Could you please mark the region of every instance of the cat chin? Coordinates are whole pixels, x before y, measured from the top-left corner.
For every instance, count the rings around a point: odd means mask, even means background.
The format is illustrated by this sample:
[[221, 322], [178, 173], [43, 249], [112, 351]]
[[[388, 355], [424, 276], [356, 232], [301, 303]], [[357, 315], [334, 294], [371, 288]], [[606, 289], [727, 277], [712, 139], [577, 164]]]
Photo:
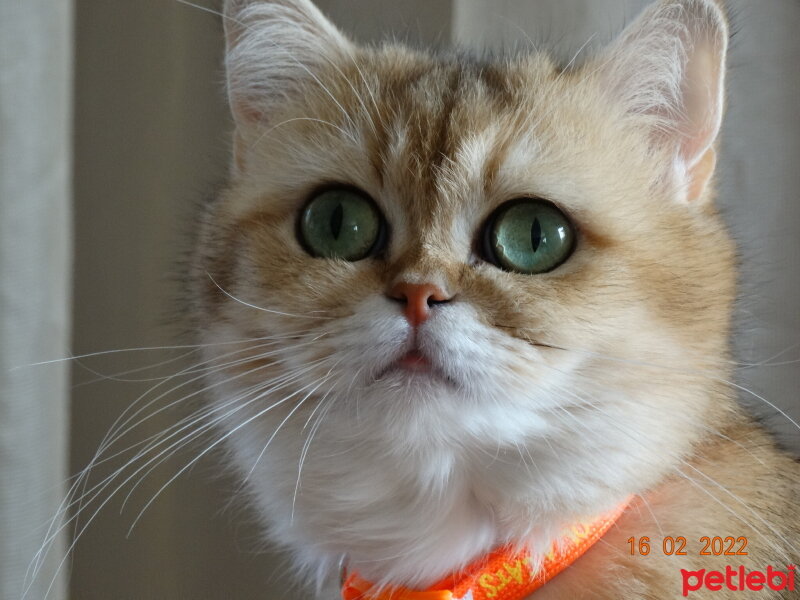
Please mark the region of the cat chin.
[[[523, 542], [535, 549], [547, 547], [563, 523], [608, 509], [649, 481], [642, 472], [618, 468], [628, 462], [624, 438], [611, 440], [601, 414], [585, 416], [586, 434], [580, 438], [558, 432], [557, 424], [529, 407], [527, 412], [512, 411], [498, 401], [470, 402], [461, 391], [429, 374], [398, 370], [389, 371], [384, 378], [358, 390], [350, 410], [331, 410], [308, 447], [309, 428], [303, 429], [306, 418], [284, 421], [286, 411], [247, 424], [229, 439], [233, 452], [233, 466], [245, 475], [252, 500], [272, 540], [291, 550], [303, 571], [321, 576], [343, 560], [368, 578], [380, 582], [425, 586], [505, 541]], [[266, 453], [261, 451], [274, 430], [280, 429]], [[220, 388], [220, 401], [236, 392]], [[232, 423], [223, 428], [228, 432], [239, 425]]]
[[[254, 504], [273, 540], [292, 550], [305, 572], [323, 573], [343, 558], [367, 578], [382, 582], [425, 586], [504, 541], [546, 547], [560, 525], [607, 510], [629, 495], [641, 491], [674, 466], [674, 459], [658, 448], [682, 448], [685, 426], [677, 420], [666, 420], [652, 406], [662, 406], [663, 384], [641, 380], [634, 371], [589, 369], [587, 353], [551, 353], [515, 340], [480, 323], [467, 305], [455, 305], [430, 320], [415, 340], [431, 364], [417, 370], [401, 363], [410, 346], [402, 341], [406, 328], [401, 319], [388, 314], [385, 300], [374, 299], [350, 322], [341, 319], [324, 339], [329, 348], [316, 341], [291, 357], [287, 369], [313, 363], [314, 357], [335, 352], [343, 371], [332, 387], [319, 388], [320, 403], [295, 410], [297, 398], [246, 422], [259, 408], [220, 424], [233, 450], [233, 465], [245, 477]], [[242, 394], [242, 381], [215, 387], [220, 405]], [[297, 383], [307, 387], [327, 372], [323, 370]], [[624, 390], [635, 388], [644, 396], [627, 397]], [[625, 383], [624, 376], [635, 377], [635, 387]], [[257, 406], [270, 405], [266, 397]]]

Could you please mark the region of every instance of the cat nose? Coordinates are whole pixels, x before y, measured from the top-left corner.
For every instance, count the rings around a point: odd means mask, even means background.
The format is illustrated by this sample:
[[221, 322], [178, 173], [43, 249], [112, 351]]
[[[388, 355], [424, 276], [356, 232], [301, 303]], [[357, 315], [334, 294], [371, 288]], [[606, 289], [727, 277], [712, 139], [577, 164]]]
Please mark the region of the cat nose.
[[408, 321], [413, 327], [417, 327], [429, 318], [431, 307], [437, 304], [447, 303], [452, 300], [442, 289], [435, 285], [428, 283], [419, 284], [400, 282], [391, 287], [387, 294], [389, 298], [404, 305], [404, 313]]

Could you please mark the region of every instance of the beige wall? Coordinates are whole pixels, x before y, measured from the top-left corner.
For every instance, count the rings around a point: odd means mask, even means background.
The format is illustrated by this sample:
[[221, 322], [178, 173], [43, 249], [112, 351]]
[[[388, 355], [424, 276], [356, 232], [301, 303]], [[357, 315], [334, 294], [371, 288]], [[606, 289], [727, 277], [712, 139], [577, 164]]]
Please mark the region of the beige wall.
[[[74, 319], [74, 350], [77, 354], [103, 349], [174, 344], [174, 330], [162, 324], [170, 319], [176, 262], [194, 202], [223, 176], [227, 158], [227, 113], [220, 85], [221, 29], [218, 18], [169, 0], [77, 0], [77, 33], [75, 225], [76, 251]], [[261, 557], [251, 559], [238, 551], [231, 515], [221, 513], [227, 499], [219, 490], [233, 486], [229, 481], [213, 482], [206, 466], [166, 489], [126, 540], [126, 532], [145, 500], [190, 457], [183, 455], [152, 474], [140, 495], [134, 496], [131, 509], [119, 515], [122, 498], [115, 498], [87, 530], [73, 554], [72, 596], [81, 600], [117, 598], [212, 598], [252, 596], [252, 581], [266, 581], [269, 571]], [[87, 463], [112, 421], [146, 386], [107, 380], [73, 390], [72, 468], [75, 472]], [[93, 368], [110, 374], [167, 358], [169, 354], [150, 352], [84, 361]], [[170, 424], [179, 416], [173, 413], [156, 420], [128, 440], [129, 444]], [[94, 377], [76, 365], [73, 377], [78, 384]], [[241, 546], [248, 546], [249, 534], [239, 525]]]
[[[182, 251], [183, 232], [190, 226], [193, 203], [225, 175], [229, 126], [221, 85], [221, 30], [218, 17], [171, 0], [77, 0], [77, 74], [75, 216], [76, 257], [74, 317], [75, 352], [173, 343], [176, 339], [170, 311], [175, 290], [175, 257]], [[762, 326], [743, 340], [750, 359], [794, 344], [799, 331], [797, 270], [800, 253], [800, 204], [796, 202], [800, 173], [796, 168], [800, 137], [793, 107], [799, 105], [795, 61], [800, 54], [797, 35], [800, 6], [790, 0], [766, 0], [763, 13], [740, 1], [740, 35], [734, 43], [731, 104], [724, 142], [731, 155], [722, 166], [728, 214], [747, 239], [757, 276], [767, 281], [767, 287], [750, 287], [749, 308]], [[120, 517], [120, 498], [111, 502], [87, 531], [75, 551], [71, 582], [74, 599], [142, 598], [241, 599], [301, 598], [296, 592], [284, 592], [281, 560], [254, 551], [260, 545], [253, 517], [245, 508], [225, 508], [235, 486], [215, 460], [204, 460], [197, 468], [171, 485], [148, 510], [129, 540], [124, 537], [138, 510], [192, 455], [184, 454], [150, 476], [128, 510]], [[473, 0], [381, 1], [327, 0], [318, 4], [359, 39], [376, 40], [388, 31], [410, 41], [446, 42], [453, 36], [466, 45], [526, 40], [520, 27], [534, 37], [559, 42], [563, 30], [571, 33], [560, 42], [562, 56], [569, 56], [598, 29], [598, 40], [605, 39], [644, 2], [605, 0]], [[74, 389], [72, 471], [85, 466], [113, 419], [144, 389], [145, 385], [108, 381]], [[797, 415], [797, 369], [751, 370], [753, 381]], [[175, 355], [148, 353], [95, 358], [86, 363], [106, 373], [129, 369]], [[175, 421], [175, 413], [154, 420], [146, 432], [153, 433]], [[92, 377], [76, 366], [76, 384]]]

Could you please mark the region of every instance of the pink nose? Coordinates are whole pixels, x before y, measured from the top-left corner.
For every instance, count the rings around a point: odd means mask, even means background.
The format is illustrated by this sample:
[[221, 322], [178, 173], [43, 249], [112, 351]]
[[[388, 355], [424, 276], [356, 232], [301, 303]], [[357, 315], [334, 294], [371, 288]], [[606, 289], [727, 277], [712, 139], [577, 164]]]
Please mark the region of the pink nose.
[[452, 300], [440, 288], [432, 284], [416, 284], [401, 282], [392, 287], [387, 294], [389, 298], [404, 304], [404, 313], [408, 321], [413, 327], [417, 327], [429, 318], [431, 306]]

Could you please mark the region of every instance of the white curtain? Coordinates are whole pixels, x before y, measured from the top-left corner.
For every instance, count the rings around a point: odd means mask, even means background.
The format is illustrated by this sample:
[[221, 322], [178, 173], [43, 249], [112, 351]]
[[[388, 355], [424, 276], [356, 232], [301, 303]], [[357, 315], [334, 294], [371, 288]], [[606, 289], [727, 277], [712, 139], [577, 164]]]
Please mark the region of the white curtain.
[[[67, 462], [68, 372], [65, 364], [31, 368], [23, 365], [68, 356], [71, 265], [71, 175], [72, 5], [68, 0], [0, 0], [0, 600], [20, 600], [26, 570], [43, 540], [46, 528], [63, 496]], [[67, 565], [55, 574], [65, 552], [61, 537], [53, 545], [27, 598], [41, 599], [52, 584], [48, 598], [56, 600], [66, 597]]]

